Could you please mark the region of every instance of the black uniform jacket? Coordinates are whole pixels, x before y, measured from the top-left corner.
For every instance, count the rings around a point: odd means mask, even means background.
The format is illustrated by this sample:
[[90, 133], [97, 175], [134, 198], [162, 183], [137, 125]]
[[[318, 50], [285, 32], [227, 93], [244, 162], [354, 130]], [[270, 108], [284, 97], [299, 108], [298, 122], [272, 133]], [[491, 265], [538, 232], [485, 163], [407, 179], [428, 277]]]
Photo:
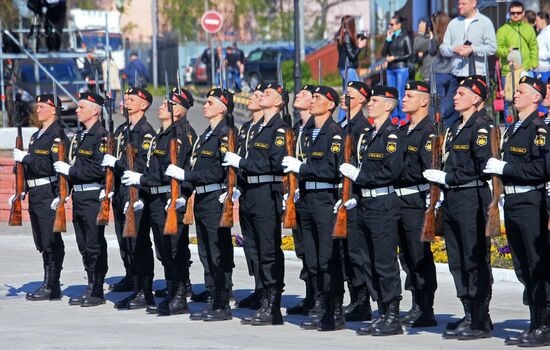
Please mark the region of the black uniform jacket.
[[88, 131], [82, 139], [83, 130], [81, 130], [74, 135], [71, 144], [71, 154], [74, 159], [74, 163], [69, 172], [69, 181], [73, 184], [103, 183], [105, 177], [105, 173], [104, 169], [101, 165], [106, 149], [106, 138], [107, 132], [98, 119]]

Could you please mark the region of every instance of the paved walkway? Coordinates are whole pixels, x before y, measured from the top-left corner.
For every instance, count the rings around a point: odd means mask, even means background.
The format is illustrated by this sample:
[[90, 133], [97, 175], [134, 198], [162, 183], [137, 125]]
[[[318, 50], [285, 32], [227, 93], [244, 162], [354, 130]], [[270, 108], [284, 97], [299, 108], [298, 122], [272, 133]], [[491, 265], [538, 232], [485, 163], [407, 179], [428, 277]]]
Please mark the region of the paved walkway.
[[[113, 302], [123, 298], [127, 293], [107, 293], [108, 304], [93, 308], [68, 307], [68, 297], [80, 294], [85, 289], [86, 281], [71, 225], [71, 232], [64, 234], [66, 257], [61, 279], [65, 296], [62, 301], [29, 302], [24, 299], [26, 292], [34, 290], [41, 284], [41, 258], [34, 248], [28, 224], [20, 228], [9, 228], [2, 223], [0, 251], [0, 349], [165, 349], [169, 348], [206, 349], [407, 349], [502, 349], [505, 336], [519, 331], [527, 325], [528, 309], [520, 304], [522, 287], [519, 283], [505, 282], [495, 282], [491, 312], [495, 327], [493, 338], [470, 342], [451, 340], [442, 340], [440, 335], [446, 323], [455, 319], [461, 311], [461, 305], [455, 297], [453, 281], [449, 273], [438, 273], [439, 287], [436, 297], [436, 311], [440, 326], [421, 330], [409, 330], [405, 335], [382, 338], [369, 336], [355, 336], [355, 330], [360, 323], [349, 323], [346, 330], [325, 333], [301, 330], [298, 325], [303, 317], [285, 316], [285, 326], [257, 327], [240, 325], [240, 318], [248, 314], [248, 310], [233, 310], [233, 321], [213, 323], [190, 321], [187, 315], [160, 317], [145, 314], [144, 310], [126, 311], [113, 310]], [[301, 264], [296, 259], [286, 259], [286, 286], [282, 301], [283, 307], [293, 305], [304, 292], [304, 284], [297, 278]], [[241, 298], [249, 293], [253, 283], [247, 272], [242, 250], [237, 250], [235, 260], [234, 285], [236, 297]], [[109, 250], [109, 271], [107, 282], [117, 282], [123, 271], [112, 226], [108, 226], [107, 235]], [[202, 290], [202, 269], [193, 245], [191, 276], [195, 291]], [[162, 270], [157, 263], [155, 287], [162, 287]], [[405, 293], [401, 309], [406, 311], [410, 306], [410, 293]], [[200, 310], [204, 304], [190, 303], [191, 311]]]

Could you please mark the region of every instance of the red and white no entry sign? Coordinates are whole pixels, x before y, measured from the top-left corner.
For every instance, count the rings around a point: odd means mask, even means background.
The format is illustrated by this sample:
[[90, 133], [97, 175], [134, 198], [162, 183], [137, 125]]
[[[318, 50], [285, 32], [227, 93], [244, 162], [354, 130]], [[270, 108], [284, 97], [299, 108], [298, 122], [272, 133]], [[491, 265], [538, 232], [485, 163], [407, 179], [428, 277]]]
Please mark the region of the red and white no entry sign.
[[209, 33], [215, 33], [219, 31], [222, 27], [223, 23], [223, 19], [221, 14], [217, 11], [209, 10], [204, 13], [201, 19], [201, 25], [204, 30]]

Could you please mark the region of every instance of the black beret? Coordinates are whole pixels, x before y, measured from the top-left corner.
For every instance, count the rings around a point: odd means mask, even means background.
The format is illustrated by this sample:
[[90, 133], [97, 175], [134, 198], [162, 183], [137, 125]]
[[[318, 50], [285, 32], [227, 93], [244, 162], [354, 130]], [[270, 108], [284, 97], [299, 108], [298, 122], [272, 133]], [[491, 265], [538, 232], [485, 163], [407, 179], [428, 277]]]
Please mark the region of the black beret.
[[[55, 100], [53, 94], [41, 94], [36, 97], [36, 102], [39, 102], [48, 104], [53, 107], [56, 107], [56, 106], [53, 101]], [[57, 98], [57, 107], [62, 107], [62, 103], [58, 95]]]
[[257, 84], [256, 88], [255, 86], [255, 91], [259, 91], [264, 92], [267, 87], [268, 84], [262, 82], [262, 83]]
[[398, 99], [398, 92], [395, 88], [387, 86], [378, 85], [371, 89], [371, 96], [378, 96], [388, 98]]
[[317, 86], [313, 85], [305, 84], [307, 85], [304, 85], [301, 89], [301, 90], [305, 90], [308, 91], [313, 94]]
[[233, 95], [232, 93], [225, 89], [217, 88], [215, 88], [210, 90], [207, 96], [209, 97], [211, 96], [216, 98], [224, 104], [227, 108], [230, 114], [231, 112], [232, 114], [234, 107], [233, 99]]
[[104, 98], [100, 95], [95, 93], [80, 93], [79, 96], [79, 100], [83, 100], [91, 102], [101, 106], [103, 106], [104, 102]]
[[410, 91], [416, 91], [426, 93], [430, 93], [430, 87], [428, 83], [421, 81], [411, 81], [406, 83], [405, 90]]
[[315, 94], [319, 94], [323, 96], [330, 101], [334, 102], [335, 104], [335, 109], [338, 104], [339, 104], [339, 96], [337, 92], [333, 89], [331, 87], [325, 86], [317, 86], [315, 90], [314, 91]]
[[472, 76], [465, 79], [460, 82], [460, 86], [466, 88], [470, 90], [482, 98], [482, 100], [486, 100], [488, 93], [486, 83], [480, 80], [475, 77]]
[[172, 89], [172, 94], [176, 94], [182, 99], [178, 98], [181, 102], [177, 102], [170, 97], [173, 101], [181, 105], [187, 109], [188, 109], [194, 105], [194, 99], [191, 93], [187, 90], [183, 88], [180, 88], [179, 95], [177, 87]]
[[349, 86], [347, 87], [353, 88], [356, 90], [366, 98], [370, 98], [370, 92], [371, 90], [369, 86], [363, 82], [357, 81], [349, 81], [347, 85]]
[[268, 84], [267, 84], [264, 90], [265, 92], [265, 89], [272, 89], [274, 90], [282, 97], [283, 101], [284, 104], [288, 104], [289, 100], [289, 95], [287, 91], [282, 87], [276, 84], [272, 84], [270, 83]]
[[141, 98], [147, 101], [151, 104], [153, 100], [151, 93], [147, 90], [143, 88], [135, 87], [131, 87], [126, 90], [125, 94], [130, 95], [136, 95]]
[[546, 97], [546, 87], [545, 85], [540, 79], [534, 78], [528, 76], [524, 76], [520, 79], [519, 83], [522, 84], [527, 84], [537, 91], [539, 93], [542, 95], [542, 99]]

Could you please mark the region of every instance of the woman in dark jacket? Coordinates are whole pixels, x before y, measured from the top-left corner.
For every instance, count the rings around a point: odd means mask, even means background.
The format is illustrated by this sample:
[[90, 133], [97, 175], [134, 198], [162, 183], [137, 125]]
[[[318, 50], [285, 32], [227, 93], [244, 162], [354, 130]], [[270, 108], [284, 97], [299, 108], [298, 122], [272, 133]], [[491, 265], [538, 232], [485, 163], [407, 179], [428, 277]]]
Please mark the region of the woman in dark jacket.
[[402, 27], [404, 19], [398, 15], [394, 15], [390, 21], [390, 27], [387, 33], [387, 37], [382, 50], [382, 55], [385, 56], [388, 63], [387, 72], [387, 85], [397, 89], [399, 93], [399, 100], [398, 107], [391, 116], [399, 118], [399, 123], [404, 123], [406, 117], [402, 110], [402, 99], [405, 93], [405, 88], [409, 75], [409, 62], [412, 58], [413, 52], [412, 43], [406, 30]]

